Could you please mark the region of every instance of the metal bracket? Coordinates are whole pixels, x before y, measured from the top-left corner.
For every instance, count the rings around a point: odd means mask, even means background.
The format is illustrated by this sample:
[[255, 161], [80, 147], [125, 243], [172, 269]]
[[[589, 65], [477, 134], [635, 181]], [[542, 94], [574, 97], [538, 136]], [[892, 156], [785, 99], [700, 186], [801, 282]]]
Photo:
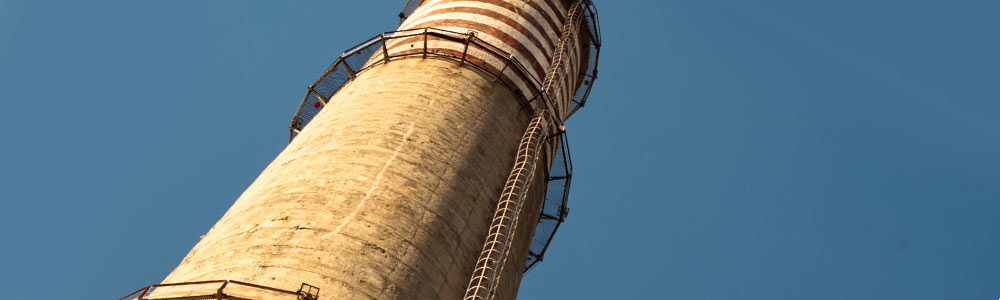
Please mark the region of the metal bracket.
[[302, 282], [301, 288], [297, 292], [299, 295], [298, 300], [317, 300], [319, 293], [319, 288]]
[[343, 66], [348, 73], [352, 80], [356, 78], [356, 74], [354, 70], [350, 68], [350, 66], [346, 63], [344, 63]]
[[506, 70], [511, 64], [513, 60], [514, 59], [512, 53], [511, 56], [510, 54], [505, 62], [504, 66], [497, 74], [494, 80], [493, 81], [494, 83], [499, 80], [500, 80], [503, 74]]
[[474, 37], [475, 39], [476, 33], [473, 31], [469, 31], [468, 35], [465, 40], [464, 47], [460, 63], [461, 66], [465, 63], [469, 46], [469, 45]]
[[428, 49], [428, 38], [429, 28], [424, 28], [423, 41], [423, 58], [425, 58], [427, 57]]
[[324, 105], [328, 103], [328, 99], [324, 99], [321, 94], [314, 90], [315, 89], [311, 86], [307, 88], [309, 89], [309, 91], [319, 100], [324, 104]]

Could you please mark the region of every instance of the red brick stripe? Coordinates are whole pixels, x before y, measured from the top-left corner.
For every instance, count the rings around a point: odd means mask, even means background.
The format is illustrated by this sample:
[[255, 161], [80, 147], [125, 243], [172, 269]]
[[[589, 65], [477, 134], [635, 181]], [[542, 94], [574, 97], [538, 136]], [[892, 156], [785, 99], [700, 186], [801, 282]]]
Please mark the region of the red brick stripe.
[[[528, 1], [531, 6], [543, 17], [545, 22], [548, 24], [548, 28], [543, 28], [533, 16], [526, 12], [519, 12], [517, 8], [512, 4], [506, 1], [500, 0], [444, 0], [433, 3], [438, 4], [457, 2], [480, 2], [494, 5], [502, 7], [510, 11], [518, 14], [526, 19], [542, 32], [550, 33], [557, 38], [561, 30], [561, 23], [558, 24], [553, 21], [552, 17], [543, 10], [534, 1]], [[561, 12], [557, 11], [555, 12], [558, 14]], [[412, 28], [414, 26], [407, 26]]]
[[488, 25], [472, 21], [459, 19], [444, 19], [410, 25], [411, 28], [433, 27], [446, 26], [454, 26], [466, 28], [485, 33], [498, 39], [516, 51], [523, 57], [527, 58], [531, 68], [533, 68], [539, 78], [544, 78], [545, 74], [545, 70], [541, 65], [538, 58], [533, 54], [516, 39], [505, 32]]
[[546, 43], [544, 46], [535, 34], [516, 21], [508, 17], [490, 10], [488, 9], [472, 7], [455, 7], [451, 8], [444, 8], [431, 11], [427, 17], [434, 15], [455, 12], [473, 14], [485, 16], [502, 22], [510, 26], [523, 35], [531, 42], [540, 49], [547, 60], [551, 57], [551, 51], [556, 47], [555, 42], [551, 40], [549, 36], [544, 36], [542, 37]]

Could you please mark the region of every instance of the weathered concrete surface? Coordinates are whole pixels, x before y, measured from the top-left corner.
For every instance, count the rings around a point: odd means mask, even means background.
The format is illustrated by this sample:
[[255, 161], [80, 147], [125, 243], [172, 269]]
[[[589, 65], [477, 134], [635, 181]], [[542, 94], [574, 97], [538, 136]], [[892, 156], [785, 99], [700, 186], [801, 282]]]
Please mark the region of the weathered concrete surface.
[[[415, 58], [396, 61], [367, 70], [342, 90], [248, 188], [222, 218], [163, 282], [231, 279], [296, 291], [303, 281], [321, 288], [320, 299], [457, 299], [462, 296], [480, 249], [502, 185], [513, 163], [517, 143], [530, 118], [509, 91], [471, 68], [458, 66], [454, 61]], [[536, 175], [534, 198], [520, 224], [515, 248], [504, 276], [506, 294], [497, 299], [513, 298], [519, 280], [535, 220], [544, 175]]]

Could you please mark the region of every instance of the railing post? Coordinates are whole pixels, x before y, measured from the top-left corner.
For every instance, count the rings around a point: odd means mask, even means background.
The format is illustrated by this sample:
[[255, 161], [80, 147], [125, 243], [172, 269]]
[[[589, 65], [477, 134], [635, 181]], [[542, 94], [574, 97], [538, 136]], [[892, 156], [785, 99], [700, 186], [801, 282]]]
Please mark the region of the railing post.
[[385, 63], [388, 64], [389, 60], [389, 56], [387, 50], [385, 33], [382, 33], [381, 35], [382, 47], [383, 54]]
[[429, 28], [424, 28], [423, 43], [423, 58], [425, 58], [427, 57], [428, 47], [428, 40]]
[[140, 300], [144, 300], [146, 295], [148, 294], [152, 287], [153, 286], [147, 286], [139, 296], [138, 299]]
[[460, 65], [463, 65], [466, 60], [468, 49], [472, 39], [476, 36], [474, 31], [470, 31], [467, 36], [466, 39], [460, 63]]
[[356, 78], [356, 74], [354, 70], [352, 70], [348, 64], [347, 64], [345, 59], [342, 63], [345, 69], [348, 73], [352, 80]]
[[310, 91], [317, 99], [321, 101], [324, 105], [328, 103], [328, 100], [323, 98], [323, 96], [316, 91], [314, 90], [312, 86], [311, 86], [307, 89], [309, 89], [309, 93]]
[[493, 81], [494, 83], [500, 79], [505, 71], [510, 65], [513, 60], [514, 59], [512, 54], [508, 56], [503, 67], [498, 73]]
[[226, 280], [220, 287], [216, 292], [216, 295], [215, 295], [217, 299], [225, 299], [223, 291], [228, 284], [230, 280]]

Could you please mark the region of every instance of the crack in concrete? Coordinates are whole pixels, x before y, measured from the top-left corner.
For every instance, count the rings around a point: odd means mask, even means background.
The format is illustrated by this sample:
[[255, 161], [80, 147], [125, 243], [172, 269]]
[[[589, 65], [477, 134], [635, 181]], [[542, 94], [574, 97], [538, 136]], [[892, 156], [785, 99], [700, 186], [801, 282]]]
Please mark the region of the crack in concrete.
[[363, 207], [372, 194], [378, 187], [384, 174], [393, 161], [395, 160], [402, 149], [408, 142], [410, 136], [414, 130], [414, 124], [410, 123], [407, 131], [403, 136], [400, 145], [395, 149], [393, 153], [380, 170], [375, 177], [374, 182], [371, 187], [370, 187], [356, 207], [331, 233], [333, 235], [339, 234], [343, 227], [352, 220]]

